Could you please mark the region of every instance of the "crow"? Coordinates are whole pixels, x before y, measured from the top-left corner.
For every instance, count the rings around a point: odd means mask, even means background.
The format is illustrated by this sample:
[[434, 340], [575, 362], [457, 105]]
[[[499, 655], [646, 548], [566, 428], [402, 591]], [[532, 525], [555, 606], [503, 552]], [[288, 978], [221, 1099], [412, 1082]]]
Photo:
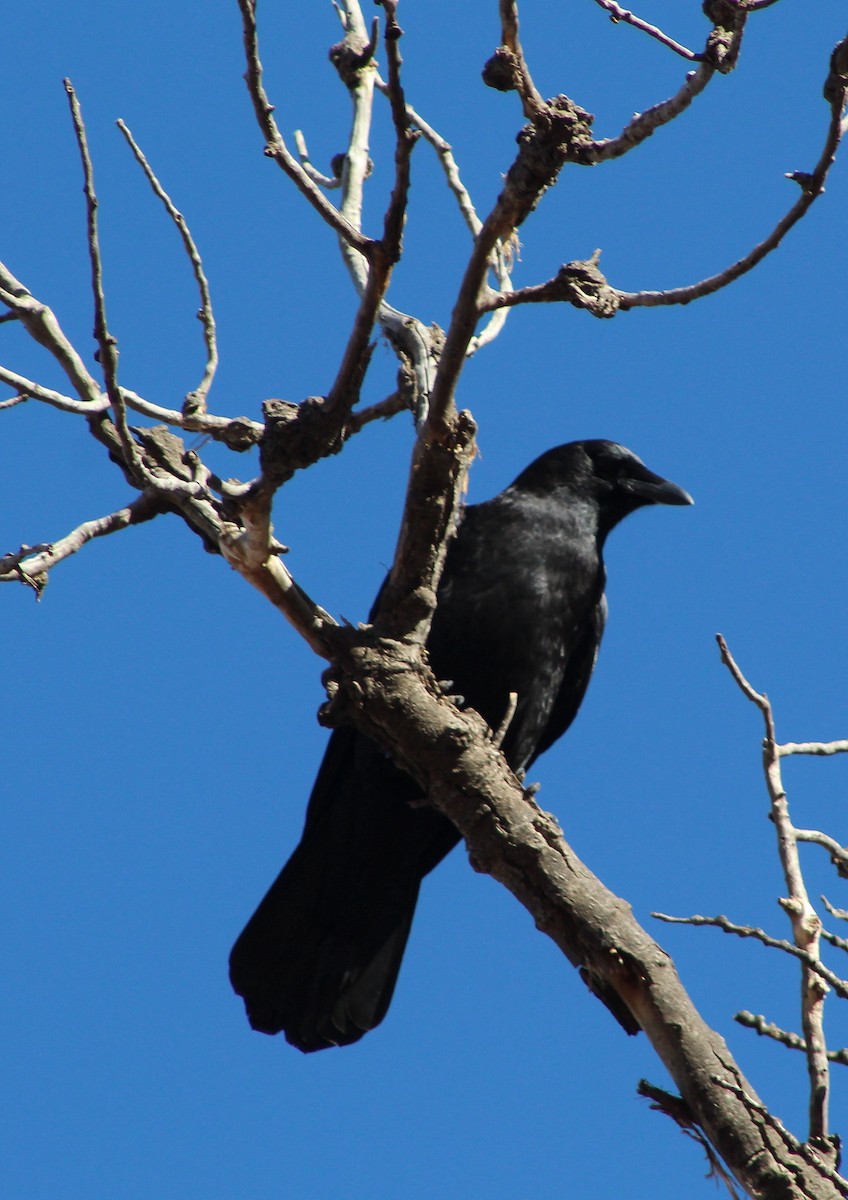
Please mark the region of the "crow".
[[[448, 550], [427, 648], [435, 678], [446, 681], [497, 730], [515, 703], [501, 746], [510, 767], [520, 775], [568, 729], [578, 711], [596, 660], [607, 613], [602, 552], [607, 534], [627, 515], [648, 504], [691, 505], [689, 493], [648, 470], [634, 453], [606, 439], [567, 443], [542, 454], [494, 499], [466, 508]], [[456, 829], [442, 814], [422, 804], [422, 790], [374, 742], [351, 728], [341, 727], [332, 733], [310, 797], [301, 841], [233, 946], [229, 975], [254, 1029], [269, 1034], [284, 1032], [287, 1040], [304, 1052], [353, 1043], [382, 1021], [390, 1003], [415, 910], [420, 883], [460, 839]]]

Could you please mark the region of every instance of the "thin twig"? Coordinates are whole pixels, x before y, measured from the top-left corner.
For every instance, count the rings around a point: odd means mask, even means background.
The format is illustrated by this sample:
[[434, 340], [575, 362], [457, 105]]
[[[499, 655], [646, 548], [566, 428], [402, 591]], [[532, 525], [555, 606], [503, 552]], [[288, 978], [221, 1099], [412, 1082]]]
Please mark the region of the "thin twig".
[[766, 695], [757, 693], [744, 676], [732, 656], [723, 637], [717, 635], [722, 659], [746, 697], [759, 707], [764, 717], [766, 734], [763, 744], [763, 767], [771, 804], [771, 818], [776, 829], [778, 850], [789, 896], [779, 902], [791, 920], [795, 946], [802, 961], [802, 1028], [807, 1048], [807, 1065], [810, 1084], [809, 1115], [809, 1135], [811, 1139], [824, 1140], [828, 1138], [829, 1075], [823, 1017], [827, 989], [822, 984], [823, 978], [843, 996], [845, 985], [820, 963], [820, 937], [822, 922], [809, 900], [801, 870], [797, 835], [790, 817], [787, 797], [783, 785], [771, 706]]
[[0, 558], [0, 582], [23, 582], [32, 587], [40, 594], [47, 582], [49, 571], [56, 565], [81, 550], [83, 546], [93, 539], [110, 534], [151, 519], [163, 511], [163, 500], [154, 488], [143, 492], [129, 505], [106, 516], [84, 522], [62, 538], [54, 542], [33, 547], [23, 547], [16, 554], [8, 554]]
[[[586, 308], [596, 316], [609, 317], [619, 310], [687, 303], [725, 287], [752, 269], [779, 245], [784, 237], [824, 191], [826, 180], [843, 136], [848, 132], [848, 116], [843, 116], [848, 88], [848, 73], [840, 74], [837, 68], [848, 54], [848, 38], [836, 46], [825, 90], [832, 111], [824, 148], [812, 173], [794, 172], [787, 176], [801, 186], [801, 195], [768, 236], [745, 256], [713, 276], [684, 287], [662, 291], [627, 292], [613, 287], [601, 276], [599, 282], [603, 288], [603, 303], [583, 303], [562, 273], [542, 284], [530, 286], [505, 295], [490, 293], [481, 304], [481, 311], [492, 311], [525, 303], [567, 301]], [[641, 142], [660, 126], [677, 116], [708, 83], [716, 67], [706, 62], [689, 74], [683, 88], [672, 98], [635, 117], [617, 138], [587, 143], [575, 160], [588, 164], [619, 156]]]
[[494, 745], [500, 748], [512, 722], [516, 711], [518, 700], [518, 693], [512, 690], [508, 695], [507, 705], [506, 710], [500, 724], [494, 734], [492, 739]]
[[243, 35], [247, 64], [246, 81], [257, 119], [266, 141], [266, 155], [276, 161], [320, 215], [346, 243], [368, 258], [373, 243], [346, 220], [344, 216], [329, 202], [286, 146], [274, 117], [274, 109], [264, 88], [262, 66], [259, 56], [256, 20], [256, 0], [239, 0], [243, 24]]
[[829, 913], [838, 919], [848, 921], [848, 910], [836, 907], [828, 900], [826, 896], [822, 895], [821, 898], [822, 902]]
[[15, 277], [5, 264], [0, 263], [0, 300], [11, 308], [33, 340], [46, 349], [58, 363], [81, 400], [90, 401], [99, 397], [100, 387], [65, 334], [52, 310], [46, 305], [35, 299], [22, 282]]
[[698, 914], [688, 917], [677, 917], [659, 912], [652, 912], [651, 916], [666, 923], [719, 928], [723, 932], [745, 938], [752, 938], [767, 947], [777, 949], [799, 959], [810, 970], [826, 982], [844, 999], [848, 999], [848, 981], [839, 977], [808, 951], [785, 939], [774, 938], [759, 927], [738, 924], [721, 915], [710, 917]]
[[324, 174], [315, 167], [310, 158], [305, 138], [301, 130], [297, 129], [294, 133], [295, 144], [301, 164], [310, 179], [318, 186], [328, 190], [338, 189], [342, 183], [341, 175], [331, 177]]
[[848, 953], [848, 939], [840, 937], [823, 928], [821, 932], [821, 937], [835, 948]]
[[88, 245], [94, 312], [94, 333], [98, 346], [98, 359], [103, 375], [105, 387], [115, 418], [115, 424], [127, 462], [134, 474], [147, 483], [153, 482], [142, 462], [138, 449], [127, 424], [125, 404], [117, 383], [117, 369], [118, 357], [116, 340], [110, 333], [107, 322], [97, 216], [98, 202], [94, 186], [93, 166], [88, 147], [86, 131], [79, 102], [70, 80], [65, 78], [64, 85], [68, 99], [83, 172], [86, 203]]
[[[340, 156], [340, 171], [342, 192], [339, 210], [343, 218], [358, 231], [362, 230], [365, 181], [372, 171], [369, 148], [373, 109], [373, 95], [376, 67], [373, 61], [372, 41], [367, 31], [358, 0], [343, 0], [336, 7], [344, 32], [344, 40], [331, 49], [330, 56], [347, 90], [353, 109], [350, 135], [344, 154]], [[361, 300], [368, 283], [368, 258], [355, 247], [340, 241], [342, 257]]]
[[184, 216], [178, 210], [161, 184], [124, 121], [119, 119], [116, 124], [129, 145], [134, 156], [144, 172], [153, 191], [162, 202], [178, 230], [189, 258], [198, 287], [201, 305], [198, 315], [203, 325], [207, 354], [207, 358], [200, 385], [187, 395], [183, 410], [193, 415], [205, 413], [207, 397], [218, 366], [216, 327], [209, 286], [198, 249]]
[[699, 61], [703, 58], [702, 54], [693, 52], [664, 33], [658, 28], [641, 19], [628, 10], [624, 9], [613, 0], [595, 0], [595, 2], [609, 14], [613, 23], [623, 22], [647, 34], [665, 46], [683, 57], [693, 61]]
[[395, 133], [395, 179], [388, 207], [385, 214], [382, 244], [385, 253], [393, 264], [400, 259], [402, 238], [410, 184], [410, 159], [418, 134], [411, 127], [401, 77], [402, 60], [400, 50], [401, 29], [397, 22], [397, 0], [379, 0], [385, 12], [384, 40], [388, 64], [388, 94]]
[[[379, 298], [375, 316], [392, 346], [401, 348], [412, 366], [419, 409], [427, 407], [435, 366], [432, 332], [419, 320], [395, 308], [386, 301], [385, 256], [382, 242], [375, 242], [372, 257], [379, 273], [374, 279], [364, 256], [342, 241], [340, 245], [343, 260], [360, 299], [360, 306], [345, 354], [330, 392], [333, 404], [338, 395], [350, 399], [350, 383], [354, 381], [363, 363], [362, 348], [370, 337], [374, 318], [374, 298]], [[332, 49], [331, 55], [353, 105], [353, 118], [346, 152], [339, 156], [342, 193], [340, 212], [357, 229], [361, 229], [365, 181], [371, 172], [369, 140], [373, 108], [373, 92], [378, 77], [373, 57], [380, 23], [375, 19], [368, 34], [358, 0], [345, 0], [336, 7], [345, 35], [343, 41]]]
[[792, 742], [779, 745], [775, 748], [780, 757], [786, 757], [792, 755], [804, 755], [825, 756], [848, 752], [848, 740], [840, 740], [827, 743], [815, 742], [796, 743]]
[[[401, 60], [397, 44], [401, 32], [394, 18], [394, 7], [387, 1], [385, 38], [390, 64], [390, 89], [396, 136], [395, 155], [395, 182], [384, 217], [382, 240], [372, 242], [367, 264], [358, 253], [342, 245], [342, 252], [360, 295], [360, 304], [335, 378], [327, 394], [326, 403], [329, 411], [349, 412], [357, 400], [363, 372], [368, 363], [368, 348], [375, 319], [392, 322], [385, 299], [394, 265], [400, 257], [403, 223], [409, 188], [409, 158], [414, 140], [410, 132], [399, 74]], [[365, 39], [364, 21], [357, 0], [346, 0], [340, 12], [344, 19], [345, 40], [335, 57], [340, 71], [348, 72], [348, 55], [354, 55], [358, 64], [351, 79], [345, 75], [354, 106], [354, 119], [343, 173], [343, 197], [341, 211], [356, 228], [361, 224], [363, 187], [368, 167], [368, 135], [370, 127], [375, 73], [371, 63], [371, 42], [358, 51]]]
[[[448, 186], [455, 196], [460, 212], [472, 236], [476, 237], [482, 225], [468, 190], [462, 180], [451, 146], [411, 105], [407, 104], [406, 109], [409, 120], [435, 152], [441, 164]], [[468, 358], [484, 346], [494, 341], [506, 323], [507, 308], [498, 308], [492, 314], [482, 330], [470, 340], [466, 352]], [[498, 294], [507, 294], [513, 291], [507, 253], [498, 241], [490, 257], [490, 267], [497, 281]], [[383, 94], [388, 94], [388, 85], [377, 73], [374, 86]]]
[[[32, 381], [4, 367], [0, 367], [0, 382], [15, 388], [23, 399], [33, 399], [44, 402], [59, 409], [79, 415], [89, 416], [106, 410], [109, 406], [108, 398], [95, 387], [96, 400], [78, 400]], [[12, 402], [6, 401], [7, 406]], [[17, 403], [16, 397], [13, 403]]]
[[[779, 245], [785, 236], [803, 217], [816, 200], [824, 191], [827, 177], [846, 129], [846, 123], [843, 119], [848, 81], [832, 75], [828, 78], [831, 115], [824, 146], [816, 165], [811, 173], [793, 172], [787, 176], [801, 188], [800, 196], [771, 232], [746, 255], [717, 274], [691, 285], [664, 291], [645, 291], [633, 293], [616, 290], [620, 307], [626, 309], [687, 303], [720, 290], [751, 270]], [[848, 44], [847, 39], [837, 46], [834, 56]]]
[[3, 401], [0, 401], [0, 410], [9, 409], [27, 401], [33, 397], [27, 394], [19, 394]]
[[[128, 389], [120, 387], [120, 393], [127, 407], [146, 417], [182, 428], [189, 432], [206, 434], [229, 445], [233, 449], [245, 449], [260, 442], [264, 429], [262, 424], [245, 417], [232, 418], [208, 413], [187, 416], [176, 410], [168, 409], [149, 401]], [[4, 367], [0, 367], [0, 382], [15, 388], [20, 395], [0, 403], [0, 409], [31, 399], [45, 403], [60, 410], [81, 416], [89, 417], [105, 412], [110, 406], [109, 396], [95, 388], [96, 399], [78, 400], [32, 381]]]
[[401, 393], [396, 391], [381, 401], [372, 405], [367, 408], [353, 411], [348, 418], [345, 429], [345, 437], [355, 434], [368, 424], [376, 420], [386, 420], [399, 413], [408, 409], [408, 403]]
[[637, 1088], [637, 1094], [651, 1101], [650, 1108], [671, 1118], [686, 1135], [698, 1143], [704, 1152], [710, 1168], [707, 1177], [723, 1183], [726, 1187], [731, 1200], [740, 1200], [739, 1194], [735, 1189], [732, 1178], [695, 1117], [690, 1106], [683, 1098], [649, 1083], [646, 1079], [641, 1079]]
[[[763, 1015], [758, 1015], [744, 1010], [734, 1014], [734, 1020], [746, 1028], [751, 1028], [760, 1036], [764, 1036], [781, 1044], [788, 1048], [806, 1053], [807, 1045], [805, 1041], [800, 1035], [786, 1031], [774, 1024], [769, 1022]], [[848, 1049], [842, 1048], [835, 1051], [827, 1051], [827, 1057], [829, 1061], [843, 1065], [848, 1065]]]
[[837, 868], [839, 875], [844, 878], [848, 877], [848, 851], [830, 836], [817, 830], [795, 828], [794, 833], [797, 840], [803, 842], [820, 845], [828, 851], [834, 864]]
[[210, 413], [186, 414], [177, 410], [168, 409], [149, 401], [130, 390], [122, 387], [120, 393], [127, 407], [146, 417], [181, 428], [188, 432], [205, 434], [237, 451], [259, 443], [263, 435], [265, 425], [244, 416], [234, 417], [215, 415]]
[[[712, 1075], [712, 1082], [733, 1094], [754, 1114], [762, 1121], [763, 1125], [773, 1130], [778, 1135], [792, 1155], [798, 1155], [818, 1173], [832, 1183], [842, 1195], [848, 1196], [848, 1181], [844, 1178], [822, 1158], [821, 1153], [825, 1146], [830, 1145], [830, 1139], [820, 1139], [818, 1147], [814, 1147], [795, 1138], [769, 1110], [741, 1087], [730, 1082], [718, 1075]], [[836, 1159], [835, 1147], [831, 1145], [831, 1151]]]

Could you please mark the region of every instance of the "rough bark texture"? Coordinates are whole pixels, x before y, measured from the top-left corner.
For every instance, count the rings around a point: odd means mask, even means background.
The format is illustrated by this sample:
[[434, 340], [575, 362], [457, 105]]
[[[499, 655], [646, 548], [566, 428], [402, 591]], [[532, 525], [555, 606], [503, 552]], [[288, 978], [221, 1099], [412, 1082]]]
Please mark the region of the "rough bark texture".
[[629, 905], [607, 889], [567, 845], [554, 818], [543, 812], [511, 773], [483, 720], [473, 711], [460, 712], [438, 689], [418, 646], [381, 638], [372, 631], [333, 630], [336, 666], [326, 674], [330, 701], [321, 716], [328, 725], [350, 720], [388, 749], [429, 792], [431, 802], [457, 825], [467, 844], [472, 865], [505, 885], [533, 916], [538, 927], [558, 945], [570, 962], [617, 995], [644, 1031], [673, 1078], [693, 1117], [751, 1197], [788, 1199], [843, 1196], [846, 1189], [825, 1156], [820, 1158], [812, 1148], [795, 1142], [767, 1112], [735, 1062], [723, 1039], [705, 1024], [682, 985], [670, 957], [634, 919]]

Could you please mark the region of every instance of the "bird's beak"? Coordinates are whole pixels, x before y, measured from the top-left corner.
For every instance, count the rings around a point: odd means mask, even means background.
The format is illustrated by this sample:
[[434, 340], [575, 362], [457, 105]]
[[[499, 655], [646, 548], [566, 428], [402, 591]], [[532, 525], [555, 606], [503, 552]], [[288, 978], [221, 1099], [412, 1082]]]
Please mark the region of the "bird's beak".
[[694, 504], [694, 500], [688, 492], [674, 483], [646, 470], [644, 478], [632, 478], [627, 481], [627, 489], [644, 503], [649, 504], [688, 505]]

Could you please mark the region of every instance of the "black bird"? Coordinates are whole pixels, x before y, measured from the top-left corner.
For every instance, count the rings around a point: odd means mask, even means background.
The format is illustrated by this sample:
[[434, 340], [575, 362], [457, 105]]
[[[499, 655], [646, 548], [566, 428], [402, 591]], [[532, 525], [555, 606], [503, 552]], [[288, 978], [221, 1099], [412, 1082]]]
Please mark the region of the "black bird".
[[[602, 551], [607, 534], [627, 515], [646, 504], [692, 504], [685, 490], [649, 471], [635, 454], [611, 441], [595, 440], [565, 444], [543, 454], [492, 500], [466, 508], [447, 555], [428, 647], [432, 669], [497, 729], [507, 713], [510, 693], [517, 693], [517, 705], [501, 744], [512, 770], [522, 772], [566, 731], [578, 711], [597, 657], [607, 612]], [[304, 1052], [355, 1042], [382, 1020], [389, 1006], [415, 910], [420, 882], [460, 839], [452, 823], [432, 808], [415, 806], [422, 792], [372, 741], [349, 727], [333, 731], [310, 797], [301, 841], [236, 942], [229, 961], [232, 986], [243, 997], [252, 1028], [270, 1034], [283, 1031], [288, 1041]]]

